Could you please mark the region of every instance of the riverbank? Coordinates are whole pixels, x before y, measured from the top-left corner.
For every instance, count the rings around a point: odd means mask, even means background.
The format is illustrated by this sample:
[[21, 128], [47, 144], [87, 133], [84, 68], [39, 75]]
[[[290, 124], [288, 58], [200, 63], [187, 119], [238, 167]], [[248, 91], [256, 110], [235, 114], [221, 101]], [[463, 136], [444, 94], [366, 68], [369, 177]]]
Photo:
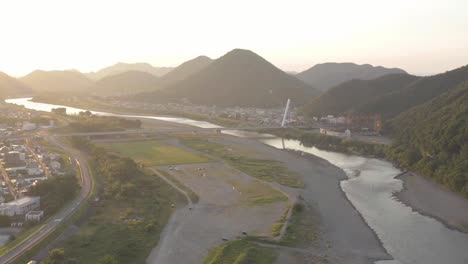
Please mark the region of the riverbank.
[[449, 228], [466, 233], [468, 233], [468, 200], [462, 196], [444, 188], [440, 185], [426, 178], [414, 173], [409, 172], [402, 175], [397, 178], [403, 181], [403, 190], [394, 194], [397, 199], [414, 210], [422, 214], [436, 219], [441, 222]]

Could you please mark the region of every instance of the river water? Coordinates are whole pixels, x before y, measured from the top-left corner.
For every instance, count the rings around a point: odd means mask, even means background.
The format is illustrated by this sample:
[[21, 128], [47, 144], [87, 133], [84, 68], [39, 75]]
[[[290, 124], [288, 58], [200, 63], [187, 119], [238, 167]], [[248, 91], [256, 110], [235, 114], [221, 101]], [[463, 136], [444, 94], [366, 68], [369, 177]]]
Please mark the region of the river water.
[[[393, 194], [403, 189], [402, 181], [394, 178], [401, 172], [390, 163], [381, 160], [320, 150], [314, 147], [305, 147], [296, 140], [283, 140], [278, 138], [262, 139], [264, 143], [280, 149], [286, 148], [306, 152], [322, 158], [345, 171], [349, 179], [341, 182], [341, 186], [347, 197], [360, 213], [368, 224], [376, 233], [384, 247], [395, 260], [385, 261], [376, 261], [380, 264], [468, 264], [468, 235], [448, 228], [433, 218], [427, 217], [415, 212], [409, 207], [396, 200]], [[91, 111], [95, 115], [118, 116], [136, 118], [148, 118], [185, 124], [206, 128], [216, 128], [220, 126], [206, 122], [174, 117], [145, 116], [123, 115]], [[59, 107], [65, 107], [68, 114], [76, 114], [85, 110], [76, 108], [42, 103], [31, 102], [29, 98], [5, 100], [9, 103], [22, 105], [29, 109], [47, 111]], [[228, 133], [235, 136], [247, 136], [240, 132], [232, 131]]]

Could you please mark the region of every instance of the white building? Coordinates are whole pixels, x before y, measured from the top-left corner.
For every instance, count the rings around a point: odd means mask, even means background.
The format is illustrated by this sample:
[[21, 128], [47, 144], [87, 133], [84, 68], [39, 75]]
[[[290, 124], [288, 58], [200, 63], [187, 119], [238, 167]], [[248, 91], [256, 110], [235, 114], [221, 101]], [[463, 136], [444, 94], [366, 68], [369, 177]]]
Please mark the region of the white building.
[[36, 221], [36, 222], [40, 221], [45, 212], [41, 211], [29, 211], [25, 216], [25, 221], [29, 222], [32, 221]]
[[40, 207], [40, 197], [25, 197], [6, 203], [2, 203], [0, 206], [0, 215], [9, 215], [7, 216], [21, 215], [25, 214], [31, 211]]

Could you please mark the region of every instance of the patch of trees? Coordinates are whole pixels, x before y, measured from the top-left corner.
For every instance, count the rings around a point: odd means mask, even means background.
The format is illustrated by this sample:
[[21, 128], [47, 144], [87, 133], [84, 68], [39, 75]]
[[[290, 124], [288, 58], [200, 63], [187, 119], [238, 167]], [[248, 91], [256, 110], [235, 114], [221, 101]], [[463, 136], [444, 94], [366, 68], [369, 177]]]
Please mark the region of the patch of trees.
[[0, 215], [0, 227], [9, 227], [11, 223], [11, 218], [8, 216], [4, 215]]
[[52, 177], [42, 181], [40, 181], [29, 190], [28, 194], [34, 196], [41, 196], [41, 206], [47, 214], [52, 214], [56, 212], [69, 201], [73, 199], [79, 188], [75, 175], [66, 175], [62, 176]]
[[93, 115], [88, 111], [81, 113], [75, 117], [75, 121], [70, 123], [69, 127], [78, 132], [83, 132], [106, 131], [120, 131], [128, 129], [140, 129], [142, 124], [140, 120], [131, 120], [118, 117], [100, 116]]
[[103, 180], [105, 181], [104, 188], [106, 196], [118, 199], [132, 197], [139, 195], [139, 191], [141, 183], [135, 180], [136, 176], [142, 173], [137, 163], [133, 160], [127, 157], [123, 157], [110, 153], [106, 152], [103, 148], [97, 147], [85, 139], [78, 137], [73, 137], [71, 140], [73, 145], [89, 153], [99, 174], [103, 176]]

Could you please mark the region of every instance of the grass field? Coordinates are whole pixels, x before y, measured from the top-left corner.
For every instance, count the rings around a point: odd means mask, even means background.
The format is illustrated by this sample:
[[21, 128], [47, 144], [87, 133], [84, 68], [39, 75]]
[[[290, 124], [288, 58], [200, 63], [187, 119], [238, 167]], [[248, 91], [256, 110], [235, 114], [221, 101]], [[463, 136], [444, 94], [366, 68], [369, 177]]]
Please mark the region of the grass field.
[[312, 208], [301, 202], [295, 204], [292, 209], [292, 214], [287, 227], [285, 233], [280, 242], [281, 244], [290, 246], [307, 247], [312, 245], [314, 246], [318, 246], [319, 240], [318, 226], [319, 222], [318, 218], [313, 212]]
[[96, 145], [103, 147], [109, 151], [117, 153], [123, 156], [129, 157], [148, 166], [164, 165], [188, 163], [206, 162], [210, 159], [185, 150], [159, 141], [150, 140], [146, 141], [116, 142], [99, 143]]
[[255, 264], [270, 264], [275, 262], [277, 256], [274, 249], [262, 247], [255, 244], [251, 242], [244, 240], [236, 240], [224, 243], [212, 249], [204, 259], [203, 264]]
[[136, 176], [135, 182], [141, 187], [139, 195], [130, 200], [126, 199], [104, 199], [99, 206], [95, 208], [94, 214], [80, 228], [79, 233], [67, 239], [60, 247], [64, 248], [67, 259], [77, 261], [73, 263], [97, 263], [103, 256], [110, 255], [119, 263], [144, 263], [152, 248], [158, 243], [159, 235], [172, 213], [171, 204], [185, 201], [182, 196], [156, 175], [142, 173]]
[[305, 186], [299, 178], [298, 176], [288, 170], [284, 165], [277, 161], [251, 158], [243, 155], [239, 155], [230, 151], [224, 146], [220, 144], [208, 141], [208, 140], [196, 138], [187, 138], [182, 140], [183, 144], [199, 151], [207, 153], [207, 154], [221, 158], [230, 165], [251, 176], [270, 182], [276, 182], [283, 185], [298, 188]]

